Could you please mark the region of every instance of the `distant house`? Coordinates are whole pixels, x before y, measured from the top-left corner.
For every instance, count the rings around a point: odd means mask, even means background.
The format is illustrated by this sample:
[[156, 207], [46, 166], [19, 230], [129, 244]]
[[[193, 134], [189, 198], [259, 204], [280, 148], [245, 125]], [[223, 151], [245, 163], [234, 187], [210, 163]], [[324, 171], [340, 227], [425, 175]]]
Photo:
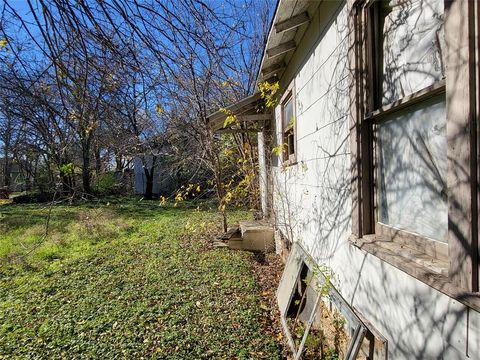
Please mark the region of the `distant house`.
[[[258, 131], [262, 201], [264, 216], [276, 227], [279, 253], [298, 246], [320, 268], [331, 269], [333, 285], [341, 298], [383, 346], [382, 356], [372, 352], [368, 358], [410, 359], [480, 359], [480, 323], [478, 215], [479, 133], [477, 118], [480, 104], [479, 73], [479, 2], [462, 0], [318, 1], [279, 0], [265, 49], [257, 82], [280, 81], [278, 104], [271, 110], [259, 115], [257, 105], [264, 100], [257, 93], [228, 107], [246, 127]], [[225, 113], [217, 112], [209, 117], [210, 126], [217, 132], [240, 131], [232, 125], [224, 128]], [[282, 148], [279, 156], [272, 153], [272, 147]], [[284, 278], [298, 275], [284, 273]], [[290, 297], [280, 292], [279, 297]]]
[[[156, 197], [160, 194], [169, 194], [173, 192], [176, 184], [173, 174], [166, 166], [165, 162], [160, 159], [155, 164], [153, 178], [153, 193]], [[141, 195], [145, 194], [147, 183], [147, 178], [144, 169], [144, 165], [146, 165], [150, 172], [151, 164], [151, 158], [147, 157], [146, 164], [140, 157], [135, 157], [133, 161], [134, 179], [133, 177], [134, 189], [134, 194]]]
[[[9, 182], [8, 190], [12, 192], [18, 192], [27, 190], [28, 186], [27, 182], [27, 178], [25, 174], [17, 163], [12, 163], [10, 166]], [[0, 158], [0, 187], [2, 187], [5, 183], [5, 176], [7, 176], [5, 173], [4, 158]]]

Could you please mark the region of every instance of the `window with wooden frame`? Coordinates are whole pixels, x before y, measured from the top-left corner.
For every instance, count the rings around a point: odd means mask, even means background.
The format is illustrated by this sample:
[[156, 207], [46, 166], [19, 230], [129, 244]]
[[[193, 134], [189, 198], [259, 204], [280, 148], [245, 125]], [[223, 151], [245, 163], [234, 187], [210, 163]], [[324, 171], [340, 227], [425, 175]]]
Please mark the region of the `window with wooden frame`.
[[[452, 296], [462, 291], [472, 292], [478, 290], [478, 230], [475, 224], [477, 206], [476, 149], [475, 115], [477, 108], [474, 99], [476, 74], [468, 55], [476, 50], [469, 33], [473, 24], [476, 4], [470, 2], [435, 0], [368, 0], [351, 2], [351, 25], [354, 30], [351, 42], [350, 66], [355, 76], [351, 99], [354, 103], [352, 145], [354, 188], [353, 231], [357, 245], [385, 259], [394, 265]], [[478, 296], [472, 301], [480, 309]]]
[[284, 165], [290, 165], [296, 163], [296, 130], [295, 132], [296, 124], [295, 108], [294, 85], [293, 81], [283, 96], [281, 100], [282, 133], [283, 155], [283, 159]]

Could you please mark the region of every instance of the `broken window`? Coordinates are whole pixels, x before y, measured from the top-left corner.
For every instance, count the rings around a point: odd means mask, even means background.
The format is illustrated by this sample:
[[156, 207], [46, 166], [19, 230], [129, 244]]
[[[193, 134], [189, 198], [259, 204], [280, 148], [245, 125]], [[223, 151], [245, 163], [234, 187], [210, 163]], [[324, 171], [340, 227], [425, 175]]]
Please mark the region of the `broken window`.
[[[300, 245], [295, 243], [288, 259], [277, 293], [277, 297], [281, 315], [282, 326], [295, 359], [385, 359], [379, 355], [373, 356], [375, 344], [380, 343], [368, 339], [376, 339], [351, 308], [331, 284], [328, 269], [320, 267], [313, 262]], [[377, 354], [382, 353], [377, 349]]]

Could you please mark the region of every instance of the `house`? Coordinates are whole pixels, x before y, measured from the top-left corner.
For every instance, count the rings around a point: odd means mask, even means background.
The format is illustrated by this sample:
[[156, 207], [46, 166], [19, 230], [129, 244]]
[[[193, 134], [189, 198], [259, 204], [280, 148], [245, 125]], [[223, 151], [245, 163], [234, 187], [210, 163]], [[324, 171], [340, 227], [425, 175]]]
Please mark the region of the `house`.
[[9, 175], [10, 179], [6, 182], [5, 175], [5, 158], [0, 158], [0, 185], [7, 184], [9, 185], [5, 187], [7, 191], [14, 192], [19, 192], [27, 190], [31, 184], [32, 180], [29, 176], [27, 176], [22, 168], [17, 162], [12, 162], [10, 159], [10, 164]]
[[171, 165], [164, 159], [168, 156], [162, 153], [155, 159], [154, 166], [152, 166], [153, 158], [151, 155], [138, 156], [133, 158], [133, 180], [134, 194], [139, 195], [145, 195], [148, 181], [145, 172], [145, 166], [148, 172], [153, 172], [152, 179], [152, 195], [157, 196], [160, 194], [172, 194], [177, 185], [178, 181], [176, 177], [176, 173], [171, 169]]
[[[257, 113], [263, 96], [254, 94], [227, 108], [237, 116], [240, 125], [223, 126], [225, 115], [217, 111], [208, 118], [213, 131], [258, 131], [263, 216], [275, 226], [278, 252], [296, 251], [307, 266], [305, 274], [289, 257], [281, 282], [294, 282], [315, 268], [328, 269], [340, 310], [347, 318], [353, 314], [364, 333], [373, 334], [382, 351], [370, 353], [361, 358], [418, 359], [480, 359], [480, 322], [478, 217], [479, 137], [477, 119], [480, 103], [479, 78], [479, 59], [480, 2], [464, 0], [350, 0], [326, 1], [279, 0], [263, 55], [258, 82], [279, 82], [278, 103], [272, 109]], [[286, 314], [293, 298], [283, 283], [278, 292], [280, 310]], [[294, 352], [305, 344], [290, 341]], [[271, 151], [279, 145], [282, 151], [278, 156]], [[364, 340], [351, 333], [354, 342]], [[348, 344], [351, 358], [354, 346]]]

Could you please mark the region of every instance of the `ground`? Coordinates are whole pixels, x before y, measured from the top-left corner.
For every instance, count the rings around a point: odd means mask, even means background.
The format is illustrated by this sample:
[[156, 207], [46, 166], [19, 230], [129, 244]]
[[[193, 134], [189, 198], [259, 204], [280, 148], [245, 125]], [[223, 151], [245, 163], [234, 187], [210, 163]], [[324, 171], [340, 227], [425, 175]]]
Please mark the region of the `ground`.
[[[139, 358], [198, 359], [204, 358], [227, 359], [280, 359], [278, 327], [272, 327], [273, 283], [255, 273], [264, 265], [249, 253], [212, 248], [211, 241], [221, 222], [219, 216], [205, 204], [190, 206], [161, 206], [157, 203], [128, 199], [119, 199], [72, 205], [0, 205], [0, 358]], [[231, 216], [232, 221], [251, 216], [247, 211], [234, 211]], [[269, 277], [276, 279], [278, 273]]]

